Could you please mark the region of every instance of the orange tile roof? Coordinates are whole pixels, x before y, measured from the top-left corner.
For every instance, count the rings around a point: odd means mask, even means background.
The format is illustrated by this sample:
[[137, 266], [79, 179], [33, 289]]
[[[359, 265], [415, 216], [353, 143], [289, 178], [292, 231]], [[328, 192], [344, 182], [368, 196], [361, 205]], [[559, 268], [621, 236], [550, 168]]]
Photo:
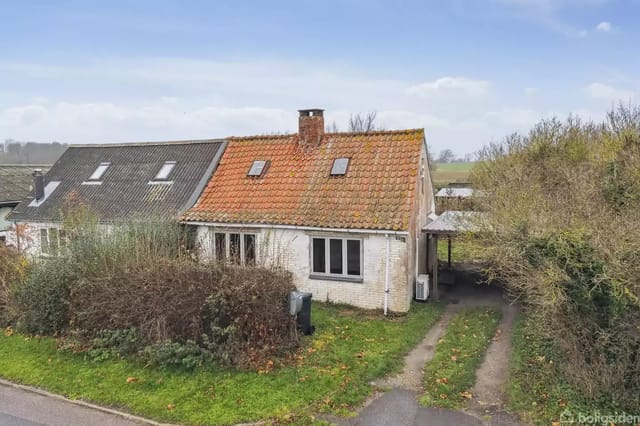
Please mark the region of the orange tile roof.
[[[231, 138], [216, 170], [195, 206], [185, 213], [182, 220], [193, 222], [209, 222], [293, 225], [334, 228], [407, 230], [414, 205], [424, 133], [422, 129], [397, 131], [383, 131], [364, 133], [326, 133], [319, 147], [305, 149], [299, 146], [297, 135], [265, 136]], [[341, 157], [350, 157], [350, 162], [345, 176], [330, 176], [333, 160]], [[269, 165], [262, 177], [248, 177], [247, 172], [255, 160], [269, 160]]]

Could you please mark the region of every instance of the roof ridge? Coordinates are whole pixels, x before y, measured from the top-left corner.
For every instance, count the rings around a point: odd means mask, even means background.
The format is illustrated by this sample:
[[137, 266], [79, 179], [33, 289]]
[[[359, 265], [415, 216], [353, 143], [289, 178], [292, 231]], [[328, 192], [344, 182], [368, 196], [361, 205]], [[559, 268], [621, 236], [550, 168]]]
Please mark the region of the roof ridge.
[[0, 168], [3, 167], [20, 167], [24, 168], [31, 167], [49, 167], [53, 165], [50, 163], [44, 163], [40, 164], [32, 163], [34, 164], [31, 163], [27, 164], [0, 164]]
[[143, 146], [168, 145], [187, 145], [191, 144], [214, 143], [220, 143], [228, 140], [225, 138], [218, 138], [216, 139], [203, 139], [185, 140], [163, 141], [128, 142], [112, 143], [98, 143], [76, 144], [70, 144], [68, 148], [85, 148], [108, 147], [120, 147]]
[[[355, 132], [326, 132], [322, 135], [327, 136], [353, 137], [356, 136], [373, 136], [396, 135], [400, 135], [404, 134], [408, 135], [416, 133], [424, 133], [424, 128], [413, 128], [411, 129], [379, 130]], [[228, 140], [239, 141], [264, 140], [279, 140], [297, 138], [299, 133], [287, 133], [285, 134], [268, 134], [244, 136], [231, 136], [227, 138]]]

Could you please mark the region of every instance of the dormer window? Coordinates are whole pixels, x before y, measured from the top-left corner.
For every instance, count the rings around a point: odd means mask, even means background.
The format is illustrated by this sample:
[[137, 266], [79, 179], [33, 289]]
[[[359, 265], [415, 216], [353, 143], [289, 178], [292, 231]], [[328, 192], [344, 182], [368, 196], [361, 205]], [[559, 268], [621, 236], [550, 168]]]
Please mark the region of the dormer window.
[[348, 158], [339, 158], [335, 159], [331, 170], [331, 174], [332, 176], [336, 176], [345, 175], [349, 164], [350, 159]]
[[252, 177], [259, 177], [263, 175], [266, 169], [268, 162], [269, 161], [263, 160], [257, 160], [255, 161], [254, 161], [247, 174], [247, 176]]
[[108, 162], [102, 162], [95, 170], [88, 179], [88, 181], [94, 182], [98, 181], [102, 181], [101, 180], [104, 174], [110, 165], [110, 163]]
[[169, 177], [176, 164], [176, 161], [168, 161], [164, 163], [164, 164], [160, 169], [154, 179], [155, 180], [168, 180]]

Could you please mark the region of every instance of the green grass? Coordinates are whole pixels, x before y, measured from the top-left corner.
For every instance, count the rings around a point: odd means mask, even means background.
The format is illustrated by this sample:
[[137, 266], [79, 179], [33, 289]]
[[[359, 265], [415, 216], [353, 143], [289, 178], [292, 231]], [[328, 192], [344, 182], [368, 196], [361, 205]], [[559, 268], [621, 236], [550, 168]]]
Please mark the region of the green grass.
[[513, 351], [510, 369], [510, 375], [507, 385], [507, 401], [510, 411], [517, 412], [526, 422], [542, 425], [547, 425], [561, 420], [562, 413], [567, 410], [573, 413], [593, 413], [598, 412], [607, 413], [607, 411], [589, 405], [577, 390], [573, 389], [563, 380], [562, 375], [557, 367], [562, 361], [557, 351], [549, 341], [528, 331], [535, 328], [527, 324], [527, 318], [520, 316], [517, 321], [514, 328], [513, 343]]
[[440, 188], [454, 182], [468, 182], [469, 178], [469, 174], [474, 163], [437, 163], [434, 171], [432, 171], [432, 178], [434, 187]]
[[415, 305], [407, 316], [385, 318], [380, 314], [347, 307], [314, 303], [312, 315], [317, 334], [305, 340], [304, 346], [289, 364], [259, 373], [208, 368], [189, 373], [150, 368], [129, 360], [90, 361], [80, 354], [57, 351], [55, 339], [0, 334], [0, 376], [13, 381], [44, 388], [71, 398], [87, 400], [121, 409], [161, 421], [191, 424], [230, 424], [261, 419], [276, 418], [310, 422], [309, 413], [329, 411], [346, 414], [372, 392], [369, 382], [373, 379], [401, 369], [403, 357], [422, 337], [437, 320], [443, 309], [439, 304]]
[[[484, 248], [480, 243], [471, 239], [457, 238], [453, 237], [452, 240], [452, 262], [477, 262], [483, 259]], [[446, 264], [448, 257], [448, 242], [445, 236], [438, 239], [438, 245], [437, 250], [438, 254], [438, 258], [443, 265]]]
[[433, 359], [427, 365], [425, 369], [424, 386], [425, 392], [421, 399], [422, 404], [428, 406], [457, 409], [462, 408], [467, 400], [471, 396], [469, 392], [475, 382], [475, 373], [495, 332], [501, 316], [501, 312], [488, 308], [470, 308], [462, 311], [455, 316], [450, 323], [444, 336], [438, 343]]

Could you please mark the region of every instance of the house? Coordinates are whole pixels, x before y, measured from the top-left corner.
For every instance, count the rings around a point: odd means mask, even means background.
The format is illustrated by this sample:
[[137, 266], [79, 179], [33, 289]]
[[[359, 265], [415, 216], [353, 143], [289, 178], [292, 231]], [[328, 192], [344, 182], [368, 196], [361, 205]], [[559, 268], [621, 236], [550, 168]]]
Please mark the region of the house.
[[64, 236], [61, 230], [66, 210], [83, 205], [103, 223], [107, 223], [135, 218], [147, 218], [175, 220], [195, 203], [213, 172], [225, 146], [225, 142], [221, 140], [191, 141], [70, 146], [45, 175], [38, 171], [33, 174], [33, 189], [7, 217], [14, 225], [7, 238], [12, 244], [31, 255], [47, 254], [56, 252]]
[[11, 222], [6, 219], [9, 214], [31, 190], [33, 181], [32, 174], [34, 169], [47, 170], [50, 165], [0, 165], [0, 244], [5, 244], [7, 233], [11, 226]]
[[424, 130], [378, 131], [362, 133], [325, 133], [323, 109], [300, 110], [298, 134], [240, 137], [230, 138], [216, 170], [197, 202], [182, 217], [182, 222], [196, 227], [203, 256], [249, 264], [257, 261], [282, 267], [292, 271], [297, 289], [312, 292], [314, 299], [401, 312], [409, 310], [417, 275], [427, 272], [427, 240], [423, 230], [435, 208], [428, 163]]

